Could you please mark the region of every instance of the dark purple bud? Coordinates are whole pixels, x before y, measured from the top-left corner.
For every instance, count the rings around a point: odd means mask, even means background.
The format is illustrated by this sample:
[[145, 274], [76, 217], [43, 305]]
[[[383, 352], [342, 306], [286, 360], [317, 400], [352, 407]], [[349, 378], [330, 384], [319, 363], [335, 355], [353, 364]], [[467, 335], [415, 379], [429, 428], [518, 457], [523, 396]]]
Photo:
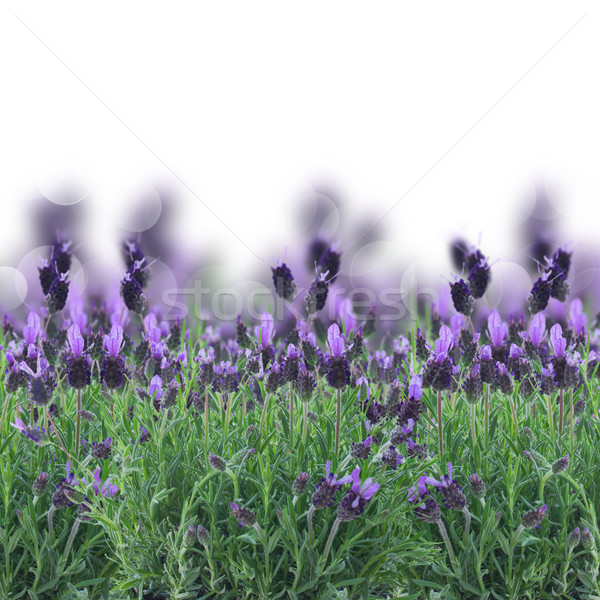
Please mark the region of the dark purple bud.
[[470, 292], [469, 287], [463, 279], [457, 279], [455, 282], [450, 284], [451, 297], [454, 307], [457, 312], [466, 316], [470, 316], [473, 312], [474, 302]]
[[416, 354], [418, 359], [423, 362], [428, 360], [431, 350], [424, 337], [421, 333], [420, 328], [417, 328], [415, 343], [416, 349]]
[[382, 454], [381, 460], [383, 464], [395, 470], [399, 464], [401, 464], [403, 457], [399, 454], [394, 446], [390, 445]]
[[292, 492], [294, 496], [299, 496], [303, 495], [306, 490], [308, 483], [309, 477], [308, 473], [301, 472], [292, 485]]
[[271, 269], [272, 271], [272, 278], [277, 295], [290, 302], [294, 299], [297, 289], [292, 273], [285, 263], [281, 263], [276, 267]]
[[141, 315], [144, 311], [146, 306], [146, 298], [137, 280], [127, 273], [121, 282], [120, 294], [128, 310]]
[[486, 486], [484, 482], [479, 478], [478, 474], [469, 475], [469, 479], [472, 493], [475, 498], [484, 498], [486, 491]]
[[581, 532], [579, 527], [576, 527], [569, 535], [568, 541], [569, 545], [570, 548], [573, 549], [579, 545], [581, 538]]
[[522, 523], [523, 527], [531, 529], [532, 528], [539, 528], [539, 527], [547, 513], [547, 505], [543, 505], [543, 506], [533, 510], [527, 512], [522, 515]]
[[121, 356], [114, 356], [106, 355], [103, 360], [101, 371], [101, 379], [111, 391], [118, 388], [122, 385], [125, 367], [125, 359]]
[[590, 530], [586, 526], [581, 533], [581, 543], [585, 549], [589, 549], [593, 547], [595, 542], [594, 543], [594, 538]]
[[469, 287], [472, 297], [476, 299], [483, 297], [490, 281], [490, 268], [485, 258], [481, 258], [471, 269], [468, 276]]
[[248, 509], [242, 507], [232, 502], [231, 507], [232, 514], [237, 521], [240, 526], [253, 526], [256, 522], [256, 514], [252, 511]]
[[334, 281], [339, 272], [341, 261], [341, 254], [336, 249], [335, 244], [326, 249], [319, 262], [319, 266], [322, 273], [327, 273], [330, 280]]
[[198, 525], [197, 527], [197, 531], [196, 533], [198, 541], [205, 546], [209, 543], [210, 539], [209, 533], [208, 532], [202, 525]]
[[49, 314], [53, 314], [64, 309], [68, 297], [69, 289], [69, 282], [66, 280], [67, 274], [63, 274], [54, 280], [45, 298], [46, 306]]
[[226, 461], [219, 456], [209, 452], [209, 463], [211, 467], [217, 471], [224, 471], [227, 467]]
[[49, 473], [41, 472], [39, 476], [35, 479], [32, 485], [32, 491], [35, 496], [42, 496], [45, 492], [48, 487], [49, 481]]
[[533, 316], [534, 315], [542, 311], [547, 307], [550, 297], [551, 284], [548, 281], [548, 275], [545, 273], [539, 278], [537, 280], [534, 284], [527, 302], [529, 310]]
[[341, 389], [350, 384], [350, 368], [346, 355], [342, 354], [337, 356], [330, 355], [327, 360], [327, 378], [330, 386], [336, 389]]
[[241, 348], [252, 348], [252, 341], [248, 333], [248, 329], [246, 325], [242, 321], [241, 315], [238, 315], [237, 321], [236, 332], [236, 339], [238, 343]]
[[566, 456], [560, 458], [553, 463], [552, 468], [552, 473], [557, 474], [564, 472], [568, 468], [570, 460], [569, 458], [569, 454], [564, 455]]
[[304, 299], [305, 307], [308, 315], [312, 315], [315, 314], [324, 308], [328, 295], [329, 283], [325, 279], [325, 275], [322, 275], [312, 282], [308, 290]]
[[194, 546], [197, 538], [197, 532], [196, 528], [192, 525], [190, 525], [185, 532], [183, 538], [183, 547], [190, 547]]
[[48, 260], [44, 260], [42, 267], [38, 267], [39, 277], [40, 282], [42, 290], [44, 296], [48, 295], [51, 287], [54, 282], [59, 276], [55, 268], [54, 264], [51, 264]]
[[414, 511], [417, 517], [423, 521], [429, 523], [436, 523], [440, 520], [441, 516], [441, 511], [439, 506], [433, 498], [429, 496], [425, 499], [424, 504], [415, 507]]
[[101, 442], [93, 442], [89, 445], [91, 446], [90, 452], [93, 457], [99, 460], [103, 460], [108, 459], [111, 453], [112, 440], [110, 437], [105, 440]]
[[85, 355], [76, 356], [72, 354], [69, 354], [66, 359], [67, 363], [67, 374], [69, 383], [73, 388], [82, 389], [91, 384], [91, 371], [87, 356]]

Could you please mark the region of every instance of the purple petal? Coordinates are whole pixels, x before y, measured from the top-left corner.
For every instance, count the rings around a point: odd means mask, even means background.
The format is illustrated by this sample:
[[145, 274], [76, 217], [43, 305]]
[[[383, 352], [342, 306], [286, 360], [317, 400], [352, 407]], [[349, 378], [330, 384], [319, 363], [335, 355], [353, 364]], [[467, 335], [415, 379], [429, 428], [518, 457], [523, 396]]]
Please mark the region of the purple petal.
[[340, 339], [340, 333], [339, 326], [334, 322], [328, 329], [328, 342], [332, 352], [334, 356], [339, 356], [334, 349], [334, 346], [337, 350], [338, 346], [336, 341]]
[[533, 344], [537, 347], [542, 341], [545, 330], [546, 324], [545, 317], [542, 313], [538, 313], [532, 317], [528, 330], [529, 337]]
[[374, 483], [368, 487], [365, 491], [363, 491], [361, 495], [363, 499], [367, 500], [367, 501], [371, 499], [376, 492], [380, 489], [380, 484], [378, 483]]
[[75, 357], [81, 356], [84, 346], [84, 341], [81, 335], [79, 328], [77, 324], [74, 324], [69, 327], [68, 332], [68, 339], [72, 352]]
[[453, 338], [451, 330], [446, 325], [442, 325], [440, 328], [438, 341], [436, 339], [435, 345], [435, 349], [437, 354], [447, 353], [451, 347]]
[[553, 346], [556, 357], [562, 357], [566, 349], [566, 340], [562, 336], [562, 328], [560, 324], [556, 323], [551, 329], [550, 334], [551, 342]]

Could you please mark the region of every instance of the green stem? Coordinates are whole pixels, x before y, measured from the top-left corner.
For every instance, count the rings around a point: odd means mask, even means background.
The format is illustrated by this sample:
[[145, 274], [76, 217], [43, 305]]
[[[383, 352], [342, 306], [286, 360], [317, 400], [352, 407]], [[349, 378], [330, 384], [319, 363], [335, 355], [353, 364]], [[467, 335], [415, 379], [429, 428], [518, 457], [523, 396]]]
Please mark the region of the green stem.
[[79, 518], [77, 518], [74, 523], [71, 530], [63, 555], [58, 571], [59, 571], [59, 575], [63, 573], [64, 567], [66, 563], [75, 537], [79, 528], [81, 522]]
[[208, 457], [208, 443], [209, 421], [209, 398], [208, 387], [205, 392], [204, 420], [205, 421], [204, 425], [205, 425], [204, 432], [205, 452]]
[[508, 399], [509, 399], [510, 406], [514, 424], [515, 428], [515, 435], [518, 435], [519, 431], [517, 414], [513, 396], [509, 395]]
[[303, 424], [302, 439], [302, 443], [304, 444], [306, 440], [307, 431], [308, 415], [308, 404], [307, 402], [303, 402]]
[[327, 562], [328, 556], [333, 542], [338, 530], [341, 520], [338, 516], [334, 522], [331, 529], [325, 548], [324, 552], [321, 558], [321, 566], [318, 571], [319, 575], [322, 573]]
[[574, 452], [574, 414], [573, 391], [573, 387], [570, 390], [570, 430], [571, 452], [572, 456]]
[[335, 452], [336, 456], [339, 456], [340, 435], [341, 415], [341, 389], [338, 388], [337, 391], [336, 414], [336, 419], [335, 442]]
[[547, 395], [547, 407], [549, 426], [550, 430], [550, 434], [553, 439], [554, 436], [554, 426], [553, 419], [552, 402], [551, 395]]
[[485, 421], [485, 442], [486, 450], [489, 449], [489, 384], [485, 384], [485, 413], [484, 417]]
[[454, 563], [455, 557], [451, 543], [446, 529], [441, 519], [437, 521], [437, 523], [441, 534], [444, 540], [451, 563]]
[[50, 508], [48, 512], [48, 521], [49, 541], [51, 545], [53, 543], [54, 535], [53, 520], [53, 516], [55, 509], [54, 503]]
[[225, 425], [224, 431], [225, 439], [227, 438], [229, 423], [231, 411], [231, 399], [228, 394], [224, 394], [223, 397], [222, 401], [226, 402], [226, 406]]
[[290, 444], [290, 448], [294, 448], [294, 404], [293, 383], [294, 382], [290, 381], [289, 386], [289, 426]]
[[315, 508], [312, 504], [308, 512], [307, 517], [308, 531], [309, 543], [312, 543], [313, 539], [313, 523], [312, 521]]
[[440, 459], [444, 458], [443, 457], [443, 433], [442, 410], [442, 395], [441, 390], [438, 390], [437, 395], [437, 401], [438, 423], [438, 429], [439, 445]]
[[235, 474], [228, 468], [226, 468], [224, 472], [231, 478], [234, 484], [234, 500], [237, 500], [239, 497], [239, 486], [237, 478]]
[[540, 479], [539, 490], [539, 498], [541, 503], [545, 502], [544, 501], [543, 495], [544, 491], [544, 488], [547, 482], [552, 475], [553, 474], [552, 470], [550, 470]]
[[7, 394], [4, 403], [2, 413], [2, 415], [0, 419], [0, 436], [2, 432], [7, 412], [10, 399], [10, 394]]
[[262, 433], [266, 417], [267, 410], [268, 408], [269, 398], [269, 394], [265, 394], [265, 398], [264, 400], [261, 418], [259, 430], [259, 436], [262, 436]]
[[559, 436], [562, 436], [563, 427], [564, 413], [564, 390], [561, 388], [559, 392]]
[[468, 545], [469, 534], [470, 530], [471, 516], [469, 511], [467, 507], [465, 507], [467, 506], [463, 507], [463, 512], [465, 516], [465, 545]]
[[77, 457], [79, 457], [80, 449], [80, 441], [81, 419], [81, 389], [77, 388], [77, 402], [76, 425], [76, 447], [75, 452]]

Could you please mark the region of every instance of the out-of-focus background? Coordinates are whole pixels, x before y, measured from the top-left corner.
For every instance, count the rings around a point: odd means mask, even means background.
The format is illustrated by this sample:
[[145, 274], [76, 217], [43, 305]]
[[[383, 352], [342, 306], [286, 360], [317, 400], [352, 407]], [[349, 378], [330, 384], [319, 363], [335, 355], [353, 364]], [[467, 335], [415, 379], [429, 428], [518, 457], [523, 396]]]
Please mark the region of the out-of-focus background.
[[590, 2], [506, 2], [496, 7], [475, 2], [432, 2], [422, 5], [393, 2], [281, 2], [169, 3], [107, 1], [96, 9], [76, 2], [5, 3], [0, 9], [0, 262], [1, 309], [11, 310], [41, 301], [30, 282], [57, 228], [74, 237], [77, 286], [89, 292], [118, 281], [124, 271], [119, 242], [141, 232], [148, 256], [160, 259], [153, 267], [153, 280], [164, 288], [186, 288], [199, 279], [223, 288], [269, 282], [270, 266], [286, 252], [289, 264], [306, 266], [309, 241], [320, 236], [340, 243], [343, 274], [351, 284], [392, 285], [401, 289], [438, 288], [453, 271], [448, 245], [457, 237], [480, 245], [495, 267], [489, 303], [511, 311], [510, 289], [526, 294], [536, 273], [530, 257], [570, 241], [576, 275], [570, 286], [576, 294], [597, 285], [600, 164], [599, 7]]

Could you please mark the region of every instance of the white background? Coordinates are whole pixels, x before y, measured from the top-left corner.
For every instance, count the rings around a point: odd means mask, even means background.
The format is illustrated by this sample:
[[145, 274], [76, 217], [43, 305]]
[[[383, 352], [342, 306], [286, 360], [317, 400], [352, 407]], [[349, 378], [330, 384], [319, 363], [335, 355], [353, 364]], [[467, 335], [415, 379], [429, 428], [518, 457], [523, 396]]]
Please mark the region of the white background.
[[0, 9], [0, 263], [13, 265], [24, 251], [34, 246], [26, 205], [41, 195], [59, 201], [64, 190], [84, 198], [89, 212], [84, 243], [96, 252], [112, 246], [128, 222], [133, 201], [149, 194], [150, 186], [167, 186], [180, 201], [178, 234], [171, 241], [206, 256], [216, 248], [234, 273], [263, 268], [256, 256], [267, 261], [304, 236], [295, 218], [304, 193], [316, 182], [328, 181], [342, 196], [344, 230], [332, 231], [352, 243], [355, 232], [385, 216], [381, 235], [390, 241], [385, 250], [418, 258], [439, 273], [448, 273], [446, 244], [456, 231], [475, 242], [481, 232], [485, 251], [494, 258], [507, 259], [514, 251], [513, 230], [530, 210], [535, 183], [544, 182], [561, 217], [565, 240], [577, 244], [598, 237], [600, 166], [599, 10], [592, 2], [297, 2], [105, 2], [94, 4], [75, 2], [4, 2]]

